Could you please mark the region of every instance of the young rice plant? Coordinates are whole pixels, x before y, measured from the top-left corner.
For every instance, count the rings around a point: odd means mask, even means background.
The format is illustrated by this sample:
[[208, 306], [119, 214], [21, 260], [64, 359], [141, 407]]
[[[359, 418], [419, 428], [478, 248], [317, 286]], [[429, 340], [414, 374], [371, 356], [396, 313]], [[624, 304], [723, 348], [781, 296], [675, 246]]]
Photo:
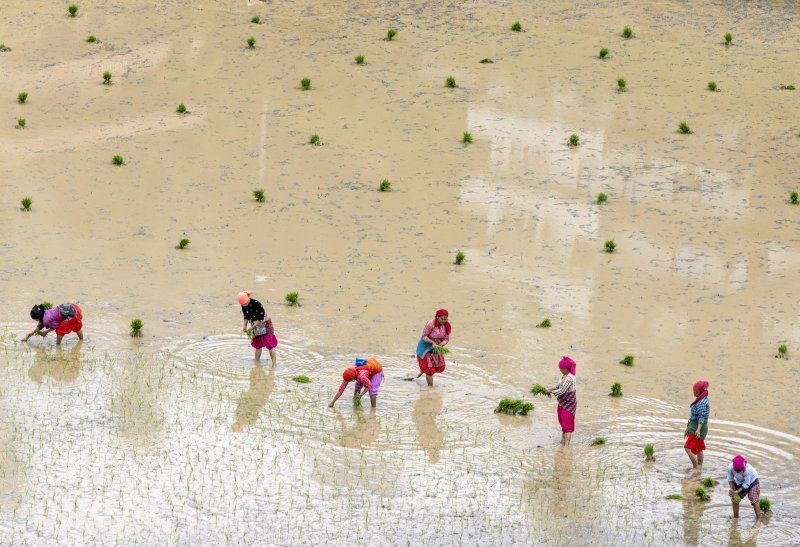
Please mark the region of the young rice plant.
[[143, 322], [141, 319], [135, 318], [130, 323], [130, 337], [142, 337], [142, 332]]
[[291, 306], [298, 306], [299, 304], [299, 293], [297, 292], [290, 292], [285, 295], [285, 301]]
[[613, 397], [621, 397], [623, 393], [622, 392], [621, 384], [618, 382], [612, 383], [611, 390], [609, 394], [609, 395]]

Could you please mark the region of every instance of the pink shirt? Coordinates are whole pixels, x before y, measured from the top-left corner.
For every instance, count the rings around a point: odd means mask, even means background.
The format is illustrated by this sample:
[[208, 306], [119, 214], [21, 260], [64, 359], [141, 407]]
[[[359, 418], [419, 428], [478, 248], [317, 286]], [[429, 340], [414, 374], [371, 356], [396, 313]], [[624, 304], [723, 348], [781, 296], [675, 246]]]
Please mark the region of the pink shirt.
[[[361, 384], [369, 390], [372, 386], [369, 372], [364, 365], [363, 367], [359, 367], [355, 380]], [[345, 390], [349, 382], [348, 380], [343, 380], [339, 388], [338, 393], [341, 395]]]
[[422, 330], [422, 338], [427, 337], [440, 345], [444, 341], [449, 341], [449, 336], [444, 325], [439, 325], [435, 320], [428, 320]]
[[39, 329], [46, 327], [53, 330], [57, 329], [62, 321], [62, 316], [59, 308], [60, 307], [56, 306], [45, 311], [43, 318], [39, 323], [37, 327]]

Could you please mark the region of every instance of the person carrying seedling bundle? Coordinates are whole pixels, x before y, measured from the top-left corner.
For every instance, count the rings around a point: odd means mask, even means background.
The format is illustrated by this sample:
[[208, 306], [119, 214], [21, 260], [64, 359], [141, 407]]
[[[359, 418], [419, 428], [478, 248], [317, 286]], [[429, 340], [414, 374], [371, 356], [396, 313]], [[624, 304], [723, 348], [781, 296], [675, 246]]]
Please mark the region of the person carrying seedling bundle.
[[421, 337], [417, 345], [416, 354], [420, 371], [417, 378], [425, 374], [428, 386], [433, 386], [433, 374], [444, 372], [446, 365], [444, 354], [441, 350], [449, 341], [451, 326], [448, 320], [448, 312], [444, 308], [436, 311], [434, 319], [426, 322], [422, 330]]
[[259, 362], [264, 346], [268, 349], [273, 368], [276, 364], [276, 348], [278, 344], [271, 318], [266, 313], [261, 303], [257, 300], [251, 297], [251, 291], [243, 291], [238, 293], [237, 300], [241, 306], [244, 319], [243, 328], [244, 333], [248, 331], [248, 324], [250, 324], [252, 329], [252, 334], [251, 345], [255, 350], [255, 360]]
[[739, 518], [739, 502], [746, 497], [751, 504], [754, 510], [756, 519], [760, 519], [761, 513], [759, 504], [760, 498], [760, 486], [757, 470], [751, 465], [749, 465], [745, 458], [741, 455], [737, 455], [732, 460], [727, 469], [727, 479], [730, 488], [729, 495], [732, 500], [733, 518]]
[[66, 303], [46, 310], [44, 303], [36, 305], [31, 309], [30, 315], [32, 319], [39, 322], [35, 330], [25, 336], [24, 340], [26, 341], [33, 335], [38, 334], [45, 337], [51, 331], [55, 330], [57, 334], [57, 338], [56, 345], [60, 345], [64, 335], [74, 332], [80, 340], [83, 340], [82, 326], [82, 310], [77, 304], [71, 303]]
[[556, 395], [558, 401], [557, 412], [558, 421], [562, 429], [562, 437], [561, 444], [568, 446], [575, 428], [575, 414], [577, 409], [576, 386], [576, 362], [567, 356], [563, 356], [558, 365], [563, 377], [551, 388], [544, 390], [548, 397], [552, 395]]
[[708, 421], [710, 410], [708, 395], [708, 389], [709, 383], [703, 380], [699, 380], [693, 386], [693, 391], [695, 396], [695, 400], [690, 406], [690, 417], [684, 435], [687, 440], [684, 447], [694, 469], [698, 469], [702, 466], [704, 459], [703, 453], [706, 448], [704, 441], [706, 437], [708, 428]]
[[375, 409], [377, 401], [378, 390], [383, 379], [382, 366], [373, 356], [367, 359], [356, 359], [355, 366], [345, 369], [342, 374], [343, 380], [336, 394], [331, 401], [328, 406], [333, 407], [335, 403], [344, 392], [349, 382], [356, 381], [354, 396], [354, 401], [359, 407], [361, 398], [368, 390], [370, 394], [371, 406]]

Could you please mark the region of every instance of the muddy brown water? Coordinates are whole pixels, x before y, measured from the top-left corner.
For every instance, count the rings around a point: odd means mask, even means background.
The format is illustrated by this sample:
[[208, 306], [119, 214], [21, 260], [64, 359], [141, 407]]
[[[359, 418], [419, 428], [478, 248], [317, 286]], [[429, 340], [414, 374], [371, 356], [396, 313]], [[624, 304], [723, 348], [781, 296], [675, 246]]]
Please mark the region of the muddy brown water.
[[[789, 192], [799, 188], [800, 95], [778, 85], [798, 83], [798, 10], [795, 2], [458, 2], [81, 2], [77, 18], [66, 16], [66, 5], [38, 0], [6, 6], [0, 15], [0, 86], [0, 323], [0, 416], [0, 542], [18, 544], [137, 542], [460, 544], [799, 544], [800, 338], [800, 207], [789, 204]], [[681, 442], [693, 381], [710, 380], [712, 415], [704, 475], [720, 480], [706, 504], [692, 499], [699, 478], [689, 473]], [[439, 307], [449, 308], [454, 329], [449, 368], [432, 389], [404, 379], [417, 369], [412, 354], [422, 324]], [[52, 337], [21, 344], [33, 302], [79, 301], [85, 311], [86, 341], [56, 349]], [[558, 449], [554, 402], [526, 394], [531, 384], [555, 382], [563, 353], [578, 361], [579, 423], [571, 450]], [[251, 288], [272, 315], [280, 341], [278, 370], [254, 366], [234, 299], [240, 289]], [[325, 406], [354, 355], [379, 357], [388, 372], [376, 412], [352, 409], [345, 398], [332, 412]], [[755, 526], [750, 511], [732, 522], [724, 482], [725, 463], [736, 453], [747, 454], [775, 511]], [[491, 410], [506, 395], [531, 399], [537, 406], [528, 418], [497, 416]], [[143, 318], [145, 338], [128, 338], [128, 323]], [[282, 304], [288, 291], [299, 291], [302, 307]], [[644, 444], [655, 444], [656, 463], [643, 462]], [[622, 399], [606, 397], [614, 381], [623, 383]], [[33, 197], [32, 212], [18, 210], [23, 196]], [[789, 360], [774, 358], [779, 344], [788, 345]], [[634, 368], [617, 364], [624, 354], [635, 354]], [[382, 178], [392, 181], [391, 193], [376, 192]], [[463, 266], [451, 264], [458, 249], [467, 254]], [[579, 148], [565, 145], [571, 132], [581, 137]], [[602, 252], [608, 238], [619, 246], [613, 255]], [[291, 382], [298, 373], [312, 377], [311, 385]], [[388, 27], [399, 29], [395, 41], [382, 40]], [[686, 121], [695, 133], [679, 135], [678, 122]], [[258, 187], [267, 193], [262, 205], [250, 195]], [[588, 446], [596, 435], [608, 438], [605, 447]], [[634, 39], [618, 36], [624, 25], [633, 26]], [[617, 93], [616, 78], [625, 77], [629, 90]], [[307, 145], [310, 134], [319, 133], [323, 146]], [[101, 85], [104, 70], [112, 71], [112, 86]], [[312, 78], [312, 90], [300, 90], [302, 77]], [[553, 328], [534, 328], [546, 316]], [[508, 30], [519, 19], [525, 32]]]

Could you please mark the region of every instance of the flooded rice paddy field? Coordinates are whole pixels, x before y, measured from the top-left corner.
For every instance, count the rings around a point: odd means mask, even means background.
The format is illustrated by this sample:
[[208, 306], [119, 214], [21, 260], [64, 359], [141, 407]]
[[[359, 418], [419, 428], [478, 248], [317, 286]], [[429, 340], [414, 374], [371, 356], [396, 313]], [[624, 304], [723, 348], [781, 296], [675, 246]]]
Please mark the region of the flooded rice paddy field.
[[[64, 5], [38, 0], [9, 6], [0, 13], [0, 122], [0, 409], [0, 543], [137, 543], [666, 544], [788, 545], [800, 543], [799, 409], [800, 207], [789, 203], [789, 191], [799, 190], [800, 93], [780, 87], [798, 83], [798, 8], [795, 2], [548, 2], [160, 2], [82, 2], [74, 19]], [[688, 471], [682, 436], [695, 379], [709, 379], [712, 411], [704, 476], [720, 480], [705, 504], [692, 497], [700, 479]], [[449, 309], [453, 330], [449, 367], [432, 388], [404, 379], [417, 373], [413, 351], [423, 323], [440, 306]], [[563, 353], [578, 361], [579, 411], [572, 448], [560, 449], [554, 402], [528, 395], [531, 383], [554, 383]], [[352, 409], [346, 397], [331, 411], [326, 405], [353, 356], [376, 355], [387, 371], [377, 411]], [[757, 468], [774, 515], [755, 525], [748, 508], [733, 522], [724, 484], [725, 465], [738, 452]], [[249, 288], [273, 316], [279, 340], [277, 369], [254, 365], [234, 295]], [[40, 300], [81, 303], [87, 339], [19, 341], [32, 327], [27, 310]], [[536, 403], [529, 417], [496, 416], [491, 410], [508, 395]], [[144, 339], [127, 336], [133, 317], [144, 320]], [[301, 307], [284, 306], [283, 294], [299, 291]], [[656, 462], [643, 461], [644, 444], [655, 444]], [[612, 382], [622, 383], [623, 398], [607, 397]], [[780, 343], [788, 346], [788, 361], [773, 357]], [[637, 358], [630, 369], [617, 363], [626, 353]], [[34, 200], [30, 213], [18, 210], [25, 195]], [[392, 181], [392, 192], [376, 192], [382, 179]], [[300, 373], [313, 378], [306, 386], [290, 380]], [[266, 202], [252, 200], [255, 188], [265, 189]], [[630, 41], [618, 36], [626, 24], [634, 29]], [[613, 255], [602, 251], [609, 238], [618, 244]], [[394, 41], [383, 40], [389, 26], [399, 29]], [[571, 133], [580, 135], [580, 146], [566, 146]], [[452, 265], [458, 250], [466, 254], [464, 265]], [[315, 132], [324, 146], [306, 144]], [[694, 133], [677, 133], [682, 120]], [[534, 327], [547, 316], [551, 329]]]

